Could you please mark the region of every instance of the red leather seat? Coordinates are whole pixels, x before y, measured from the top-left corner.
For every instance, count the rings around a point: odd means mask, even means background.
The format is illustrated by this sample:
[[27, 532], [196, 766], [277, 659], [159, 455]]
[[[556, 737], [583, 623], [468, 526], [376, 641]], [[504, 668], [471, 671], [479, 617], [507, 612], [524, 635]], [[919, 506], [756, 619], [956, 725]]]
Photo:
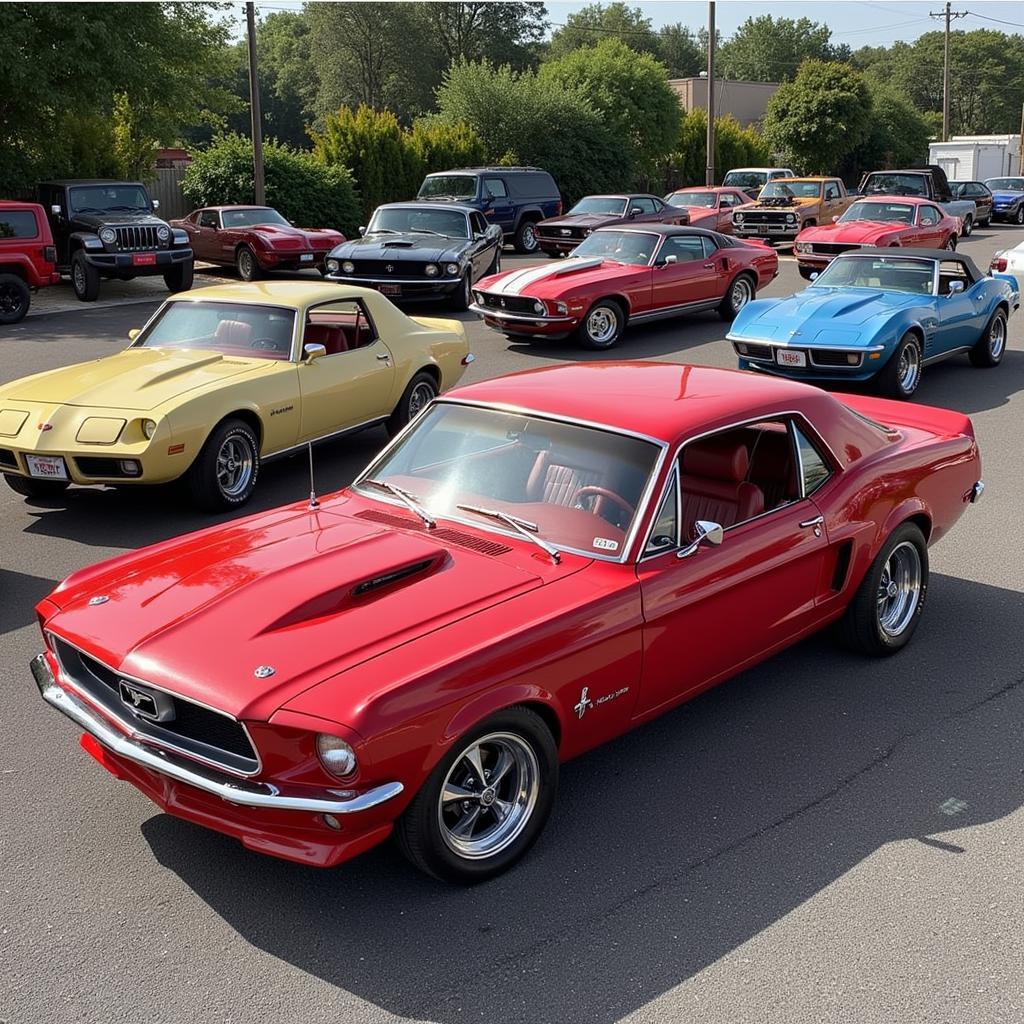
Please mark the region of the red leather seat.
[[340, 324], [310, 323], [305, 328], [303, 344], [320, 344], [324, 345], [327, 355], [331, 355], [346, 351], [349, 347], [344, 328]]
[[221, 345], [232, 347], [246, 347], [252, 342], [252, 325], [246, 322], [226, 319], [218, 322], [215, 335], [216, 342]]
[[749, 455], [746, 445], [727, 439], [708, 439], [689, 444], [684, 448], [681, 469], [681, 499], [683, 535], [693, 537], [693, 524], [698, 520], [710, 520], [727, 528], [764, 512], [764, 495], [760, 488], [746, 479], [749, 467]]
[[787, 432], [763, 430], [751, 446], [751, 460], [747, 476], [750, 482], [758, 486], [763, 493], [765, 511], [776, 508], [799, 497], [796, 463], [791, 440]]
[[608, 487], [606, 469], [596, 458], [591, 465], [569, 464], [567, 456], [553, 456], [550, 451], [540, 451], [527, 480], [527, 500], [570, 507], [573, 503], [573, 498], [581, 487], [594, 485]]

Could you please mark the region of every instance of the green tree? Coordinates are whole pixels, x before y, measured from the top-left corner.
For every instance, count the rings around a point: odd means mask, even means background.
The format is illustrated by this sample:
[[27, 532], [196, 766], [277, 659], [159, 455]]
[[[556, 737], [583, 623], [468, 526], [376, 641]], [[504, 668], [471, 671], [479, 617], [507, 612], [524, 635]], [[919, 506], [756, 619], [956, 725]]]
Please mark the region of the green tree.
[[688, 28], [680, 23], [663, 26], [657, 33], [657, 56], [665, 66], [670, 78], [694, 77], [706, 64], [706, 47]]
[[639, 7], [629, 7], [623, 2], [614, 2], [607, 5], [592, 3], [567, 16], [565, 24], [553, 33], [549, 48], [549, 58], [556, 59], [582, 48], [592, 47], [607, 39], [616, 39], [626, 44], [636, 51], [656, 55], [660, 54], [659, 39], [652, 27], [651, 19], [646, 17]]
[[919, 112], [909, 100], [892, 86], [880, 84], [868, 79], [871, 96], [871, 116], [867, 134], [862, 144], [848, 154], [839, 169], [847, 181], [857, 181], [863, 172], [873, 169], [913, 165], [927, 160], [929, 140], [933, 133], [928, 118]]
[[407, 143], [415, 155], [418, 162], [417, 179], [413, 185], [417, 191], [423, 175], [435, 171], [479, 165], [485, 161], [486, 155], [482, 141], [473, 129], [465, 122], [450, 123], [434, 118], [417, 120], [408, 136]]
[[801, 66], [794, 80], [783, 84], [769, 101], [763, 127], [766, 138], [807, 172], [833, 173], [847, 155], [864, 142], [869, 132], [871, 112], [871, 95], [863, 76], [847, 64], [807, 60]]
[[618, 39], [604, 39], [595, 46], [578, 49], [542, 65], [539, 73], [541, 81], [563, 88], [577, 90], [586, 95], [601, 114], [610, 130], [625, 141], [628, 158], [621, 170], [622, 181], [645, 184], [656, 176], [658, 165], [673, 148], [678, 136], [682, 114], [677, 95], [668, 84], [666, 67], [649, 54], [639, 54]]
[[[669, 156], [664, 186], [670, 189], [704, 184], [706, 172], [706, 139], [707, 119], [705, 110], [695, 109], [686, 114], [682, 121], [676, 150]], [[715, 163], [716, 181], [720, 182], [728, 170], [735, 167], [767, 165], [771, 158], [770, 147], [764, 138], [752, 127], [743, 128], [732, 115], [715, 118]]]
[[[323, 164], [312, 153], [299, 151], [269, 139], [264, 145], [266, 201], [287, 218], [303, 226], [336, 228], [351, 237], [361, 222], [362, 208], [351, 174], [344, 166]], [[252, 146], [248, 138], [233, 133], [218, 136], [207, 149], [197, 153], [182, 182], [182, 193], [196, 206], [253, 203], [254, 197]]]
[[417, 5], [417, 12], [425, 30], [421, 38], [431, 39], [439, 46], [445, 67], [455, 62], [485, 59], [497, 64], [508, 64], [517, 70], [536, 64], [536, 50], [547, 29], [546, 7], [542, 2], [495, 3], [488, 0], [468, 2], [430, 3]]
[[848, 47], [835, 48], [830, 42], [831, 32], [827, 25], [813, 22], [803, 17], [796, 20], [763, 15], [746, 19], [729, 40], [723, 42], [718, 54], [718, 66], [723, 77], [753, 81], [778, 81], [793, 80], [803, 60], [810, 59], [832, 61], [849, 59]]

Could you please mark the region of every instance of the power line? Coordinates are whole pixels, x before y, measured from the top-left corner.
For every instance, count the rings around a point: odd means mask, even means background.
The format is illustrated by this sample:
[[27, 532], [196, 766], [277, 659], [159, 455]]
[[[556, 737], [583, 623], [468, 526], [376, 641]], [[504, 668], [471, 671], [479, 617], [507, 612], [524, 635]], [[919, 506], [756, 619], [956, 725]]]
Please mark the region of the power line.
[[942, 141], [947, 141], [949, 137], [949, 99], [950, 95], [949, 76], [950, 24], [952, 20], [966, 17], [969, 11], [955, 12], [951, 11], [951, 3], [947, 0], [944, 12], [929, 12], [929, 18], [944, 18], [945, 23], [944, 42], [943, 95], [943, 116]]
[[973, 17], [988, 21], [1013, 27], [1017, 27], [1024, 28], [1024, 23], [1017, 23], [994, 18], [971, 11], [966, 13]]

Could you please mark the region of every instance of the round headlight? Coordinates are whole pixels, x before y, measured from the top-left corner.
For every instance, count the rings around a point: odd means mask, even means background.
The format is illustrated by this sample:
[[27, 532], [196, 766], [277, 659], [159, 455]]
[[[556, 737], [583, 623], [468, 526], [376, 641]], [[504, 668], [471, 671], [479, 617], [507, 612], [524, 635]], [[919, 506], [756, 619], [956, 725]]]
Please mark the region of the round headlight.
[[593, 229], [589, 228], [585, 228], [583, 233], [584, 237], [589, 236], [592, 232]]
[[427, 264], [425, 267], [425, 272], [426, 276], [434, 277], [438, 275], [439, 271], [439, 267], [435, 264]]
[[538, 300], [534, 302], [533, 307], [534, 311], [539, 314], [543, 314], [546, 310], [544, 304]]
[[338, 272], [339, 268], [339, 262], [334, 259], [328, 259], [325, 264], [328, 273], [333, 274]]
[[475, 300], [478, 304], [482, 304], [484, 300], [484, 296], [482, 292], [478, 291], [474, 291], [474, 296]]
[[459, 265], [456, 263], [447, 263], [444, 268], [445, 272], [448, 276], [459, 276]]
[[796, 218], [795, 214], [789, 213], [791, 214], [787, 214], [786, 219], [787, 223], [796, 223]]
[[114, 229], [109, 227], [103, 227], [99, 233], [99, 237], [104, 244], [112, 244], [116, 239], [116, 233]]
[[355, 772], [357, 765], [356, 755], [352, 747], [346, 742], [340, 738], [329, 734], [317, 734], [316, 740], [317, 752], [321, 762], [326, 770], [331, 774], [339, 778], [343, 778], [351, 775]]
[[742, 223], [744, 219], [744, 216], [741, 212], [735, 213], [733, 218], [736, 223]]
[[168, 227], [164, 226], [160, 226], [157, 230], [157, 236], [160, 241], [167, 241], [170, 236], [170, 231]]
[[350, 274], [354, 272], [355, 268], [354, 263], [351, 261], [346, 260], [341, 263], [341, 268], [344, 273]]
[[147, 439], [152, 439], [157, 429], [157, 422], [151, 419], [144, 419], [142, 422], [142, 429], [144, 434]]

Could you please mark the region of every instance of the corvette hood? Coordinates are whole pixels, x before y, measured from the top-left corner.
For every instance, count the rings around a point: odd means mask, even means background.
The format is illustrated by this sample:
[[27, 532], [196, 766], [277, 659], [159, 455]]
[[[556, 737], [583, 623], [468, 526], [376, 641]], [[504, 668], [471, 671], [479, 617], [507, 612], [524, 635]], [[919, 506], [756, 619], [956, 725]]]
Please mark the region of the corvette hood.
[[372, 235], [347, 241], [335, 247], [330, 254], [332, 258], [343, 260], [397, 260], [407, 259], [423, 262], [440, 262], [448, 260], [456, 260], [468, 244], [467, 239], [448, 239], [426, 234], [395, 234], [391, 235]]
[[824, 225], [807, 228], [800, 234], [798, 241], [846, 242], [864, 244], [872, 244], [877, 239], [883, 236], [897, 233], [906, 226], [882, 221], [858, 220], [839, 224]]
[[[390, 529], [368, 520], [337, 513], [344, 500], [326, 500], [318, 513], [296, 505], [121, 557], [106, 571], [102, 565], [66, 582], [50, 598], [62, 608], [47, 624], [58, 634], [119, 671], [240, 717], [266, 719], [289, 698], [345, 669], [473, 613], [541, 585], [538, 576], [525, 568], [429, 536]], [[258, 666], [273, 668], [273, 674], [254, 675]], [[106, 596], [107, 602], [89, 605], [93, 596]]]
[[555, 264], [516, 270], [493, 276], [481, 282], [478, 287], [486, 292], [507, 295], [523, 295], [547, 298], [573, 293], [586, 286], [611, 279], [621, 280], [632, 271], [640, 274], [649, 273], [649, 268], [631, 266], [597, 258], [571, 257]]
[[210, 351], [149, 348], [129, 348], [115, 355], [34, 375], [0, 388], [0, 400], [112, 409], [151, 410], [194, 389], [223, 381], [247, 372], [266, 367], [269, 360], [226, 356]]
[[778, 300], [758, 300], [745, 307], [735, 321], [729, 335], [748, 340], [766, 340], [785, 341], [796, 335], [801, 343], [837, 343], [829, 339], [841, 340], [843, 344], [872, 341], [879, 321], [903, 309], [919, 306], [925, 297], [864, 288], [842, 289], [811, 287], [796, 295]]

